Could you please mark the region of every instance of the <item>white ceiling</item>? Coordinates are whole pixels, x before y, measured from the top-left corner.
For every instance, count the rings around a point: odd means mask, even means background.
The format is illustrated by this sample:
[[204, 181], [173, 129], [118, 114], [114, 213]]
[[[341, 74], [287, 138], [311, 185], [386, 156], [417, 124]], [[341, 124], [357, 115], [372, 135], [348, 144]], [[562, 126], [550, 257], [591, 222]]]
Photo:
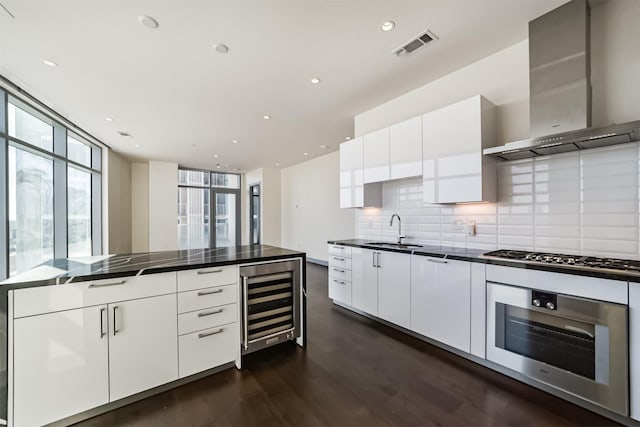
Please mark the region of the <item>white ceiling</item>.
[[[223, 170], [245, 171], [260, 167], [289, 166], [334, 150], [353, 132], [353, 116], [526, 38], [528, 21], [560, 5], [564, 0], [157, 0], [0, 0], [16, 19], [0, 13], [0, 72], [118, 151], [132, 158], [172, 161], [191, 167], [214, 169], [218, 162]], [[440, 39], [410, 57], [400, 58], [390, 53], [428, 28]], [[155, 31], [142, 26], [136, 17], [149, 14], [161, 24]], [[396, 30], [386, 33], [379, 30], [381, 22], [395, 20]], [[217, 41], [229, 45], [228, 54], [218, 54], [212, 47]], [[59, 64], [55, 69], [41, 63], [43, 57]], [[133, 138], [120, 137], [116, 131], [128, 131]], [[322, 78], [322, 84], [311, 85], [311, 77]], [[262, 118], [266, 113], [273, 117], [268, 121]]]

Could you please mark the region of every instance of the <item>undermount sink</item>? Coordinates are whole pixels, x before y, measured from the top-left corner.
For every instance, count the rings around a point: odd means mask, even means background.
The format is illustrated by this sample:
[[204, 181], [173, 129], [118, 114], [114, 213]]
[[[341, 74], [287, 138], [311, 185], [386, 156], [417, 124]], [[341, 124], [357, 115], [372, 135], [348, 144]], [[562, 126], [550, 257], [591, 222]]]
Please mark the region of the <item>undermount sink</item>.
[[365, 244], [369, 245], [378, 246], [383, 246], [395, 248], [403, 248], [401, 249], [413, 248], [422, 247], [422, 245], [414, 244], [403, 244], [387, 242], [368, 242]]

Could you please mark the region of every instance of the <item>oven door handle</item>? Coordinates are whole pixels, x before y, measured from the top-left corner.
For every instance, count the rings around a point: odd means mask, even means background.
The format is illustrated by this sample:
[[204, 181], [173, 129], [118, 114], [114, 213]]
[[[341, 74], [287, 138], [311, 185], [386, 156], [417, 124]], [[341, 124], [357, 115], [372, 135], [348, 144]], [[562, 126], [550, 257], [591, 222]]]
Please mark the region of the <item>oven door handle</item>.
[[587, 336], [592, 339], [595, 338], [595, 335], [590, 333], [587, 331], [581, 328], [572, 326], [570, 325], [565, 325], [565, 329], [569, 330], [573, 332], [579, 333], [584, 335]]
[[244, 316], [243, 323], [243, 344], [245, 351], [248, 349], [248, 276], [242, 276], [243, 288], [243, 310]]

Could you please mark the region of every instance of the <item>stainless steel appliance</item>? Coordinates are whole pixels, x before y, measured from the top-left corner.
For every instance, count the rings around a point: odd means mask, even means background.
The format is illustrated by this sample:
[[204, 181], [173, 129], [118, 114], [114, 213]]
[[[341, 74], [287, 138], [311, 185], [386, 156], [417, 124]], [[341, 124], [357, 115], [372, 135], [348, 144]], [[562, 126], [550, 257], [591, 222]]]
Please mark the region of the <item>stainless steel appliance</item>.
[[240, 275], [242, 282], [243, 303], [242, 310], [242, 353], [245, 354], [289, 340], [294, 340], [300, 336], [300, 300], [301, 278], [301, 263], [298, 259], [289, 261], [275, 262], [240, 267]]
[[[519, 372], [528, 377], [623, 415], [627, 416], [629, 412], [628, 359], [628, 306], [620, 304], [566, 295], [562, 293], [536, 290], [535, 285], [521, 286], [517, 283], [500, 283], [487, 281], [487, 359], [498, 364]], [[554, 264], [563, 264], [583, 269], [610, 268], [611, 264], [599, 258], [507, 251], [523, 257], [523, 262]], [[489, 257], [498, 257], [493, 253], [488, 253]], [[540, 261], [526, 261], [540, 257]], [[562, 283], [558, 283], [557, 289], [562, 289]], [[591, 261], [595, 266], [589, 267]]]

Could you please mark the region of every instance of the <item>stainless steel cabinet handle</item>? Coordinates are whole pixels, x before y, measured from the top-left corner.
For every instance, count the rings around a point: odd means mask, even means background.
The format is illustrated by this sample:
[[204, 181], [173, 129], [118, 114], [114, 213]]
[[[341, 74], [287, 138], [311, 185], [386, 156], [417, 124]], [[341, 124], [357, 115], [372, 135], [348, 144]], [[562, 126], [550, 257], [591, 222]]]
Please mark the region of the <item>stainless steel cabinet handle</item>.
[[116, 335], [118, 331], [117, 329], [116, 316], [117, 318], [116, 314], [118, 307], [119, 306], [114, 306], [113, 309], [113, 336], [117, 336]]
[[381, 267], [380, 262], [380, 253], [378, 252], [375, 254], [377, 255], [376, 260], [376, 267], [379, 268]]
[[428, 263], [429, 262], [445, 264], [449, 262], [445, 260], [443, 260], [429, 258], [427, 258]]
[[376, 262], [376, 258], [375, 260], [376, 254], [376, 252], [372, 252], [372, 265], [373, 267], [377, 267]]
[[248, 306], [248, 277], [243, 275], [243, 303], [244, 301], [243, 310], [243, 317], [244, 315], [243, 324], [243, 345], [245, 350], [249, 349], [248, 348], [248, 312], [247, 314]]
[[344, 281], [340, 281], [335, 279], [333, 281], [336, 283], [341, 284], [345, 284], [345, 283]]
[[215, 289], [217, 290], [205, 291], [201, 291], [197, 293], [198, 296], [202, 296], [221, 293], [223, 292], [223, 289]]
[[96, 288], [112, 286], [124, 285], [126, 282], [126, 280], [121, 280], [123, 281], [115, 282], [100, 284], [91, 284], [87, 287], [90, 288]]
[[200, 275], [216, 273], [219, 273], [223, 271], [222, 269], [217, 269], [215, 270], [205, 270], [197, 271], [197, 274]]
[[100, 311], [100, 338], [102, 339], [106, 334], [104, 331], [104, 314], [106, 310], [105, 308], [101, 308]]
[[344, 247], [340, 246], [333, 246], [333, 248], [337, 250], [344, 251], [345, 249]]
[[221, 328], [216, 331], [206, 332], [200, 333], [198, 334], [198, 338], [203, 338], [214, 335], [222, 333], [224, 330], [225, 329]]
[[340, 273], [344, 273], [345, 271], [346, 270], [334, 268], [333, 270]]
[[198, 313], [198, 317], [203, 317], [216, 314], [222, 313], [224, 310], [222, 309], [219, 309], [215, 310], [206, 312], [202, 312]]
[[333, 258], [335, 260], [342, 261], [346, 260], [344, 258], [334, 257]]

